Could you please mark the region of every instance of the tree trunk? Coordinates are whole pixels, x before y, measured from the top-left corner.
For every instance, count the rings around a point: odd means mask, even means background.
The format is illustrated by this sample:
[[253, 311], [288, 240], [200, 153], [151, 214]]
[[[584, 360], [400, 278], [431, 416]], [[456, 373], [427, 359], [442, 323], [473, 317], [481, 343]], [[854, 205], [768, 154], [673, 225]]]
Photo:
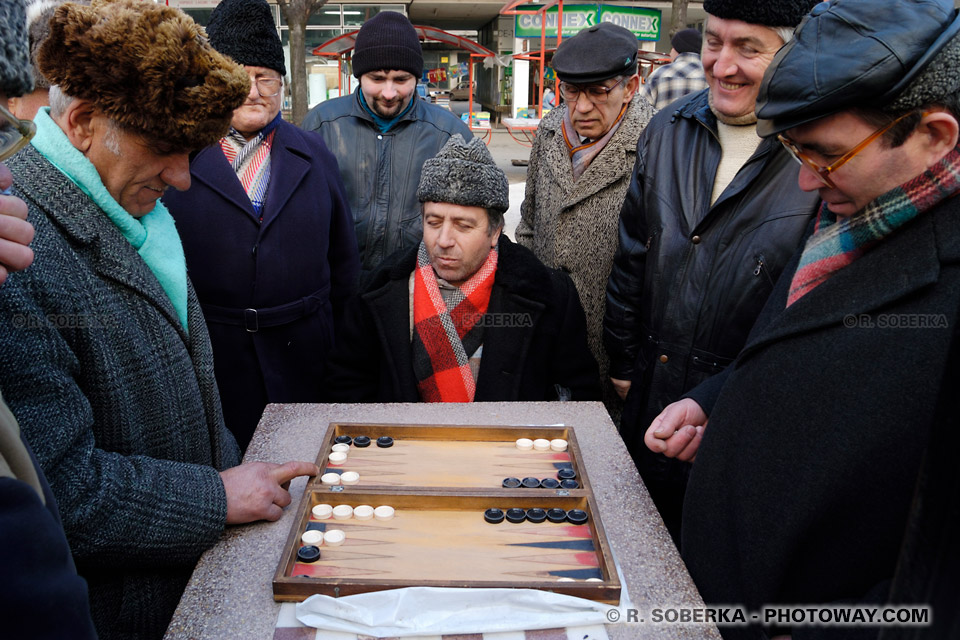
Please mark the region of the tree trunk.
[[675, 34], [686, 27], [687, 16], [688, 0], [672, 0], [672, 16], [669, 34], [671, 38]]
[[291, 120], [295, 125], [300, 125], [307, 114], [308, 106], [308, 85], [305, 55], [306, 26], [309, 19], [312, 14], [326, 4], [328, 0], [277, 0], [280, 10], [289, 29], [290, 68], [289, 70], [292, 108]]

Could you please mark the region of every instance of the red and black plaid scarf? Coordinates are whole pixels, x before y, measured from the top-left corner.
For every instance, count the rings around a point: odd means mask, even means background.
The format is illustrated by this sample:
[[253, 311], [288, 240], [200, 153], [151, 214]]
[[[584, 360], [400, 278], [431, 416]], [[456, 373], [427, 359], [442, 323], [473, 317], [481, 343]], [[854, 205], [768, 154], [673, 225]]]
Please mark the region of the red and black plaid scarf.
[[828, 279], [835, 273], [851, 263], [900, 227], [945, 199], [960, 191], [960, 146], [922, 174], [880, 196], [865, 206], [862, 211], [839, 221], [824, 202], [821, 206], [814, 231], [807, 241], [797, 269], [792, 279], [787, 301], [788, 307]]
[[498, 260], [497, 248], [492, 248], [480, 269], [458, 288], [449, 307], [442, 297], [425, 244], [421, 242], [418, 254], [418, 262], [414, 280], [414, 296], [413, 364], [421, 400], [425, 402], [473, 402], [476, 384], [469, 365], [469, 357], [482, 343], [482, 318], [488, 308]]

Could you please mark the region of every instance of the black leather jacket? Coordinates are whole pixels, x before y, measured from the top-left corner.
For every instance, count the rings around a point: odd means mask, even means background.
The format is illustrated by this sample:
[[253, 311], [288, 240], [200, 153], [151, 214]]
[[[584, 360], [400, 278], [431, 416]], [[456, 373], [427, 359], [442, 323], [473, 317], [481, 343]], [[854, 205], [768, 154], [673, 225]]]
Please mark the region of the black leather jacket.
[[638, 141], [637, 160], [620, 218], [619, 245], [607, 289], [603, 342], [611, 361], [610, 376], [632, 380], [631, 397], [633, 426], [624, 420], [625, 439], [630, 429], [639, 429], [638, 438], [661, 409], [709, 376], [722, 370], [738, 353], [782, 269], [797, 248], [816, 206], [817, 194], [800, 192], [797, 184], [798, 166], [775, 139], [765, 139], [712, 207], [709, 202], [721, 153], [715, 117], [708, 107], [708, 89], [679, 100], [653, 118]]
[[387, 133], [381, 133], [370, 115], [360, 104], [357, 90], [353, 94], [321, 103], [308, 113], [301, 126], [306, 130], [319, 132], [337, 160], [354, 219], [362, 270], [369, 271], [379, 265], [386, 256], [419, 243], [422, 236], [419, 201], [416, 194], [422, 165], [439, 151], [452, 134], [460, 133], [468, 141], [472, 136], [469, 128], [451, 112], [425, 102], [415, 96], [413, 107]]

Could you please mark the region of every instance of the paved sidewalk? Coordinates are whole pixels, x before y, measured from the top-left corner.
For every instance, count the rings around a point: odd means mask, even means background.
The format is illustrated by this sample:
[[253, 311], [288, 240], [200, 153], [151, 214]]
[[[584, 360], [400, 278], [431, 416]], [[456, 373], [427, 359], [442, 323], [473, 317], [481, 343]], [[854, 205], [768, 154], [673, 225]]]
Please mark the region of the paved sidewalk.
[[526, 162], [529, 158], [530, 148], [515, 141], [504, 128], [494, 128], [488, 147], [498, 167], [506, 174], [510, 187], [510, 207], [505, 214], [505, 224], [504, 231], [511, 239], [515, 239], [514, 230], [519, 221], [520, 208], [524, 195], [527, 166], [515, 166], [514, 161]]

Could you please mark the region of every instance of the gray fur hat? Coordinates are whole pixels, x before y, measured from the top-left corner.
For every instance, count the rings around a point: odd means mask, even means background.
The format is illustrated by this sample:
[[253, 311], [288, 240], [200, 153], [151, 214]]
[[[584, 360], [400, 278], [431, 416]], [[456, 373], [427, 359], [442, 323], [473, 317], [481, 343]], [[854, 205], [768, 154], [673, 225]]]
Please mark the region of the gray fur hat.
[[33, 87], [29, 56], [29, 46], [26, 27], [26, 20], [23, 0], [1, 0], [0, 5], [0, 90], [8, 97], [18, 97], [32, 91]]
[[460, 134], [454, 134], [434, 157], [426, 161], [423, 167], [417, 193], [420, 202], [448, 203], [465, 206], [476, 206], [504, 212], [509, 208], [509, 187], [505, 174], [496, 166], [490, 153], [483, 141], [474, 137], [467, 143]]

